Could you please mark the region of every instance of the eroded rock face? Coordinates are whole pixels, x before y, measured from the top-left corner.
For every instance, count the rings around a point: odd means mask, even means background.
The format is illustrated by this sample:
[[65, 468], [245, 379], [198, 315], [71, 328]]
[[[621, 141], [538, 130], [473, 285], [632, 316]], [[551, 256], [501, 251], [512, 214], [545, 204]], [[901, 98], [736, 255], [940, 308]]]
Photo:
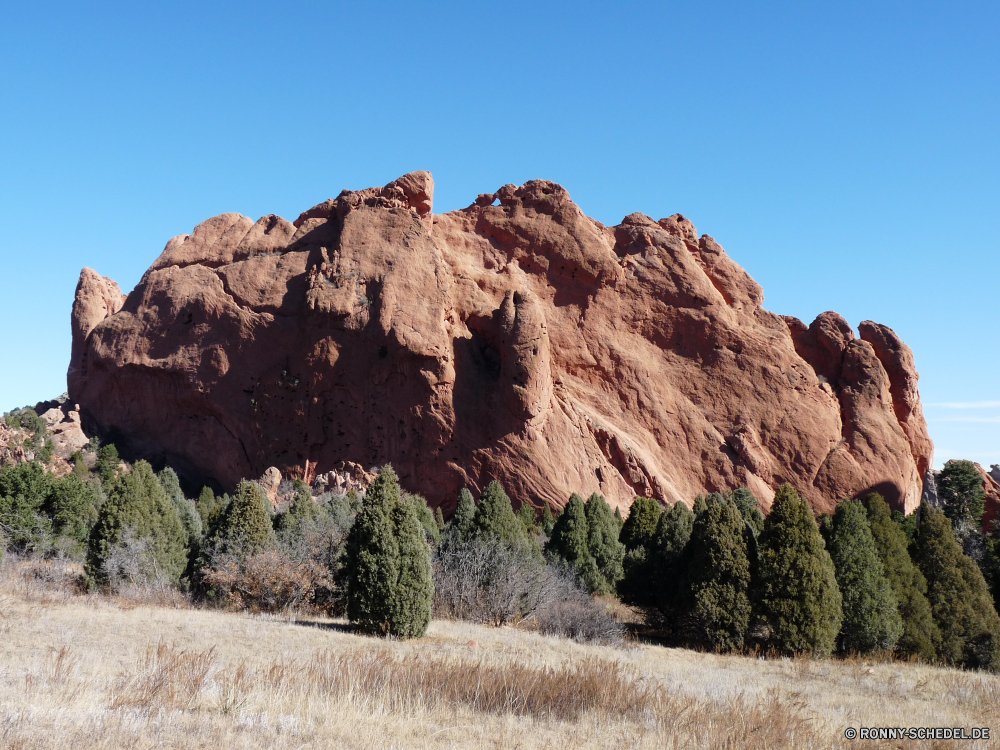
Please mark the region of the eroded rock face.
[[477, 492], [496, 477], [517, 502], [564, 504], [571, 492], [602, 492], [613, 505], [628, 506], [636, 494], [691, 504], [698, 493], [748, 485], [767, 508], [778, 485], [790, 481], [822, 512], [841, 500], [876, 489], [898, 508], [916, 508], [933, 449], [922, 417], [912, 353], [888, 327], [863, 322], [859, 338], [841, 316], [826, 312], [810, 325], [763, 310], [763, 290], [711, 239], [680, 214], [659, 220], [633, 213], [612, 229], [586, 217], [561, 186], [541, 179], [480, 196], [466, 210], [433, 215], [433, 180], [423, 171], [378, 188], [343, 193], [302, 213], [295, 222], [223, 213], [169, 243], [133, 292], [121, 304], [112, 283], [85, 269], [74, 306], [70, 395], [101, 430], [125, 436], [140, 453], [163, 459], [196, 478], [213, 478], [228, 488], [271, 467], [308, 482], [346, 461], [370, 468], [391, 461], [406, 488], [449, 510], [463, 484]]

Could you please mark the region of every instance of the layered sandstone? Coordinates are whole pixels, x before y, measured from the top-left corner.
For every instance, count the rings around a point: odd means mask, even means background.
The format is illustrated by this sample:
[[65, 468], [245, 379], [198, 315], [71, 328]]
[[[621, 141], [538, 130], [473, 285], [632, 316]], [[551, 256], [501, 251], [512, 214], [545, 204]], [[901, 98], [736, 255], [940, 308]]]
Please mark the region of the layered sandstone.
[[587, 217], [559, 184], [538, 180], [479, 196], [467, 209], [434, 216], [432, 176], [418, 171], [383, 187], [342, 194], [304, 212], [295, 222], [223, 213], [170, 242], [127, 299], [108, 280], [85, 268], [74, 305], [70, 394], [98, 430], [128, 440], [136, 452], [169, 462], [195, 479], [212, 478], [228, 488], [273, 466], [284, 475], [311, 479], [348, 461], [368, 467], [392, 462], [405, 487], [449, 508], [462, 485], [477, 491], [494, 478], [502, 481], [516, 502], [564, 504], [571, 492], [600, 492], [620, 507], [637, 495], [690, 504], [698, 493], [747, 485], [767, 507], [777, 486], [790, 481], [821, 510], [831, 510], [839, 500], [877, 489], [898, 508], [915, 508], [934, 451], [922, 416], [912, 352], [889, 328], [864, 321], [858, 334], [836, 313], [824, 313], [809, 325], [764, 310], [762, 289], [716, 242], [679, 214], [659, 221], [634, 213], [612, 228]]

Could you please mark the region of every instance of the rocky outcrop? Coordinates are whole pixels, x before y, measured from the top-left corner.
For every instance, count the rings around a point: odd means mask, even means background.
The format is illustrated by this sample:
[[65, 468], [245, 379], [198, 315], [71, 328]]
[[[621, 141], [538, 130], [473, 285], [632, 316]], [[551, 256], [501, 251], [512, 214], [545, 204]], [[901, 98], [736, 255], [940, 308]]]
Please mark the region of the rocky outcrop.
[[975, 466], [983, 479], [983, 487], [985, 494], [984, 502], [985, 510], [982, 519], [982, 528], [988, 533], [992, 532], [995, 524], [1000, 522], [1000, 475], [1000, 466], [996, 465], [991, 466], [991, 470], [988, 474], [977, 462]]
[[304, 212], [294, 221], [223, 214], [172, 240], [126, 299], [105, 279], [85, 269], [74, 306], [70, 395], [99, 429], [129, 441], [135, 451], [168, 462], [195, 479], [212, 478], [228, 487], [271, 466], [309, 483], [346, 461], [365, 467], [392, 462], [405, 487], [449, 509], [463, 484], [477, 491], [496, 477], [517, 501], [563, 505], [571, 492], [600, 492], [620, 507], [638, 494], [691, 503], [698, 493], [747, 485], [768, 508], [776, 486], [790, 481], [823, 512], [843, 499], [877, 489], [897, 508], [915, 509], [933, 453], [920, 405], [912, 353], [889, 328], [865, 321], [857, 335], [841, 316], [826, 312], [809, 325], [765, 311], [761, 287], [712, 239], [679, 214], [660, 220], [634, 213], [612, 228], [588, 218], [559, 184], [538, 180], [481, 195], [466, 209], [434, 216], [432, 178], [420, 171], [385, 186], [341, 194]]

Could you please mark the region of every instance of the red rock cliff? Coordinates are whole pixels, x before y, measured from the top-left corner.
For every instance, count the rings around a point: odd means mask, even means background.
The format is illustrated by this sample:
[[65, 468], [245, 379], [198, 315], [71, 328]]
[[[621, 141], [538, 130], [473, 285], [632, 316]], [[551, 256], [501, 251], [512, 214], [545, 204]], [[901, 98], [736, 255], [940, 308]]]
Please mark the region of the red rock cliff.
[[585, 216], [563, 188], [545, 180], [505, 186], [463, 210], [433, 216], [431, 174], [417, 171], [383, 187], [344, 193], [303, 213], [293, 224], [273, 215], [257, 220], [225, 213], [170, 241], [124, 304], [115, 284], [85, 268], [74, 305], [70, 395], [99, 429], [126, 437], [138, 451], [229, 486], [274, 464], [285, 474], [312, 475], [349, 460], [367, 466], [392, 462], [405, 486], [448, 508], [463, 484], [477, 490], [497, 477], [517, 501], [563, 505], [571, 492], [602, 492], [614, 505], [627, 506], [636, 494], [690, 503], [698, 493], [748, 485], [767, 507], [777, 486], [790, 481], [821, 510], [875, 488], [897, 507], [915, 508], [933, 449], [921, 411], [912, 352], [889, 328], [865, 321], [859, 335], [836, 313], [823, 313], [810, 325], [763, 310], [763, 289], [715, 243], [679, 214], [659, 221], [634, 213], [611, 229]]

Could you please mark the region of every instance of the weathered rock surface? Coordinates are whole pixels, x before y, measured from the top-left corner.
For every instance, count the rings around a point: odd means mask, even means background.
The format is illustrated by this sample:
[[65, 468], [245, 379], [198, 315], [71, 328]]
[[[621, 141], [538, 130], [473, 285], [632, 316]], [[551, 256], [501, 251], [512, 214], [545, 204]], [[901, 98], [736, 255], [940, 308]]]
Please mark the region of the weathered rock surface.
[[992, 532], [994, 523], [1000, 522], [1000, 466], [992, 465], [989, 474], [984, 470], [982, 466], [976, 463], [976, 467], [983, 479], [983, 487], [985, 494], [985, 510], [982, 519], [982, 528], [988, 533]]
[[481, 195], [465, 210], [433, 215], [433, 180], [420, 171], [381, 187], [341, 194], [302, 213], [296, 221], [223, 214], [172, 240], [126, 299], [110, 281], [85, 268], [74, 305], [70, 395], [100, 430], [126, 437], [138, 452], [166, 461], [195, 478], [212, 478], [228, 487], [271, 466], [308, 481], [346, 461], [368, 467], [392, 462], [405, 487], [449, 509], [463, 484], [477, 491], [496, 477], [517, 501], [563, 505], [571, 492], [602, 492], [613, 505], [627, 506], [636, 494], [691, 503], [698, 493], [748, 485], [767, 508], [778, 485], [789, 481], [825, 511], [842, 499], [877, 489], [897, 508], [916, 508], [933, 451], [921, 410], [912, 353], [888, 327], [862, 322], [860, 336], [836, 313], [823, 313], [810, 325], [763, 310], [762, 288], [712, 239], [679, 214], [659, 221], [638, 213], [609, 228], [587, 217], [559, 184], [538, 180]]

